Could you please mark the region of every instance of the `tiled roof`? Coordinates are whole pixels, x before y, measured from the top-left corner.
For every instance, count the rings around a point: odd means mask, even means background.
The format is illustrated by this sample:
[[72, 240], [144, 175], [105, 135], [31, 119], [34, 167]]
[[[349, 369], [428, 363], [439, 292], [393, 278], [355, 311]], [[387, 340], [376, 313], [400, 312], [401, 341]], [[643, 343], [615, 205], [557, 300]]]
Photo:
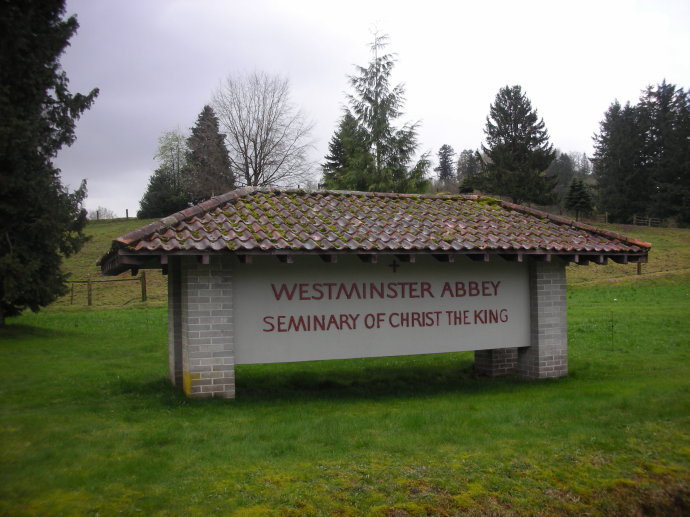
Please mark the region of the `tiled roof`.
[[528, 253], [613, 255], [618, 254], [646, 256], [651, 245], [616, 234], [517, 205], [485, 197], [450, 195], [391, 194], [331, 191], [313, 191], [245, 188], [222, 195], [115, 239], [111, 250], [101, 261], [104, 270], [112, 270], [119, 255], [233, 252], [238, 254], [273, 253], [420, 253]]

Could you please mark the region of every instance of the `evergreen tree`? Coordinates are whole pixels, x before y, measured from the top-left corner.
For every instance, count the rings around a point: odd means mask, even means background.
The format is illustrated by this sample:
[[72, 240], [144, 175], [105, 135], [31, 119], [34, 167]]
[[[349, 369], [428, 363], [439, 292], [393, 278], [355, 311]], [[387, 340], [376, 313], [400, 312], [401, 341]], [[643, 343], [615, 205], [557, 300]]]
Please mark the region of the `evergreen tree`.
[[367, 172], [367, 190], [374, 191], [407, 192], [420, 192], [426, 190], [429, 182], [425, 179], [430, 163], [426, 154], [415, 163], [411, 164], [418, 146], [417, 137], [417, 124], [406, 124], [399, 128], [395, 127], [394, 122], [401, 116], [404, 102], [404, 88], [401, 84], [391, 88], [390, 77], [396, 60], [392, 54], [380, 54], [386, 45], [387, 37], [376, 35], [371, 47], [373, 59], [367, 67], [357, 67], [358, 75], [349, 78], [355, 93], [348, 96], [352, 114], [361, 128], [365, 131], [367, 147], [357, 154], [367, 153], [371, 155], [372, 167]]
[[608, 109], [603, 120], [600, 124], [600, 133], [595, 135], [594, 174], [597, 181], [598, 197], [598, 207], [609, 214], [610, 220], [616, 222], [630, 222], [634, 214], [645, 214], [651, 201], [652, 182], [644, 167], [640, 151], [643, 147], [643, 136], [640, 131], [639, 112], [629, 103], [622, 107], [616, 100]]
[[189, 152], [186, 144], [187, 138], [178, 130], [166, 131], [159, 139], [159, 147], [155, 157], [159, 162], [159, 166], [150, 178], [147, 189], [140, 202], [140, 209], [137, 214], [137, 218], [153, 218], [164, 217], [183, 209], [190, 205], [192, 201], [188, 192], [186, 176], [188, 169], [187, 159]]
[[480, 161], [477, 156], [477, 152], [472, 150], [466, 149], [460, 153], [457, 166], [457, 174], [459, 185], [460, 183], [459, 190], [462, 193], [471, 193], [475, 188], [480, 172]]
[[551, 163], [545, 172], [546, 176], [553, 179], [553, 192], [560, 205], [564, 205], [576, 173], [574, 159], [567, 153], [562, 153], [556, 150], [556, 157]]
[[571, 182], [566, 199], [565, 204], [567, 209], [576, 213], [576, 220], [579, 220], [581, 215], [585, 215], [592, 212], [593, 208], [593, 202], [585, 183], [579, 178], [574, 178]]
[[187, 139], [186, 174], [185, 180], [191, 203], [195, 204], [214, 196], [235, 189], [234, 177], [230, 167], [230, 161], [227, 149], [224, 143], [224, 136], [219, 131], [219, 123], [214, 111], [210, 106], [206, 105], [198, 117], [196, 124], [191, 130], [191, 136]]
[[690, 223], [690, 89], [687, 93], [664, 81], [653, 89], [650, 85], [643, 94], [637, 107], [639, 114], [644, 143], [641, 152], [646, 171], [654, 185], [651, 202], [647, 213], [661, 218], [674, 217], [684, 224]]
[[507, 86], [499, 90], [486, 122], [485, 132], [487, 146], [482, 145], [482, 151], [487, 156], [483, 164], [485, 170], [482, 176], [481, 188], [492, 193], [510, 196], [515, 203], [522, 202], [548, 203], [551, 199], [552, 184], [544, 173], [555, 156], [543, 120], [538, 119], [537, 111], [532, 108], [531, 103], [518, 85], [511, 87]]
[[439, 181], [447, 181], [452, 179], [455, 177], [454, 162], [455, 152], [451, 146], [447, 144], [441, 146], [438, 152], [439, 165], [434, 170], [438, 173]]
[[599, 207], [610, 213], [612, 220], [620, 222], [628, 222], [636, 215], [649, 215], [663, 218], [672, 217], [682, 224], [690, 224], [690, 123], [690, 91], [686, 91], [664, 81], [659, 86], [649, 87], [644, 91], [637, 105], [621, 107], [617, 101], [610, 106], [600, 124], [600, 132], [595, 137], [594, 173], [598, 183]]
[[326, 161], [322, 166], [324, 186], [328, 189], [366, 191], [369, 186], [369, 179], [373, 172], [373, 157], [368, 149], [367, 133], [358, 123], [349, 110], [346, 110], [337, 130], [329, 143], [329, 154], [325, 157]]
[[66, 275], [60, 271], [62, 258], [78, 252], [86, 238], [83, 231], [87, 216], [81, 204], [86, 195], [85, 181], [74, 193], [61, 184], [60, 171], [52, 163], [60, 148], [75, 141], [75, 122], [92, 104], [99, 90], [95, 89], [86, 95], [71, 94], [68, 89], [68, 79], [58, 60], [79, 26], [75, 17], [64, 19], [64, 0], [27, 0], [23, 2], [3, 2], [0, 18], [0, 222], [0, 326], [4, 325], [5, 317], [18, 314], [27, 308], [36, 311], [66, 292]]
[[167, 168], [160, 166], [149, 179], [148, 187], [140, 202], [140, 208], [136, 216], [141, 219], [154, 218], [162, 218], [187, 208], [190, 204], [188, 195]]

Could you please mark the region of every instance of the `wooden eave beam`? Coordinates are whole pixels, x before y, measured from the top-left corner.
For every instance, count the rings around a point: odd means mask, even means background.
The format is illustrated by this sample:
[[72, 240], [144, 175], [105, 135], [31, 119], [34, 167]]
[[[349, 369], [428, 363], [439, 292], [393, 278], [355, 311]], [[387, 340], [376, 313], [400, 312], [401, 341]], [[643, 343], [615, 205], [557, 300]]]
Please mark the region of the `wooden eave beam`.
[[433, 254], [433, 257], [440, 262], [453, 263], [455, 262], [455, 259], [454, 255], [445, 253], [440, 253], [442, 254]]
[[501, 256], [504, 260], [512, 262], [516, 262], [520, 263], [523, 262], [523, 253], [513, 253], [511, 254], [501, 254]]
[[378, 260], [378, 255], [374, 254], [358, 254], [359, 259], [364, 263], [377, 264]]
[[280, 254], [275, 256], [283, 263], [289, 264], [293, 264], [294, 263], [294, 259], [293, 255]]
[[320, 254], [319, 256], [324, 262], [333, 264], [337, 263], [337, 255], [333, 254]]
[[410, 263], [415, 263], [416, 259], [415, 255], [411, 254], [396, 254], [397, 259], [401, 262]]
[[478, 262], [489, 262], [490, 260], [490, 255], [487, 253], [476, 253], [472, 254], [465, 255], [473, 261]]

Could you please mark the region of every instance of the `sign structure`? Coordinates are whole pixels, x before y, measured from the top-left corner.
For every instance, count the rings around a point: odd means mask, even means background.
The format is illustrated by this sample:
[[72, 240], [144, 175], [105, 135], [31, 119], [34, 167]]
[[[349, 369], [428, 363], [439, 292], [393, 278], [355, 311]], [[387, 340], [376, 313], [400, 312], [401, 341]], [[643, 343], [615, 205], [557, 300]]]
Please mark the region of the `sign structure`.
[[379, 257], [378, 264], [364, 263], [354, 256], [339, 256], [337, 264], [327, 264], [316, 257], [302, 257], [295, 263], [276, 268], [275, 257], [257, 257], [251, 265], [236, 267], [233, 282], [235, 337], [234, 344], [236, 364], [268, 363], [420, 354], [530, 346], [530, 328], [528, 270], [527, 265], [511, 262], [477, 263], [463, 257], [452, 263], [441, 263], [429, 256], [419, 256], [415, 263], [400, 263], [392, 257]]

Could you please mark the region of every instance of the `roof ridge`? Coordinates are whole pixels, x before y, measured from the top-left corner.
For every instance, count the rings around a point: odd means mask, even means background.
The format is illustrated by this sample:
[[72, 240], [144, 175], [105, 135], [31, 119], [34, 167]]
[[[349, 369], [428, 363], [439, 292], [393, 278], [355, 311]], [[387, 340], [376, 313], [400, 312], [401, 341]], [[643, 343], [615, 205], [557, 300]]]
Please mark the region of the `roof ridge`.
[[499, 200], [502, 205], [512, 210], [546, 218], [558, 224], [564, 224], [611, 238], [615, 238], [624, 242], [634, 244], [642, 247], [651, 248], [652, 244], [647, 242], [634, 239], [624, 235], [601, 228], [571, 219], [563, 217], [530, 207], [513, 203], [507, 201]]

